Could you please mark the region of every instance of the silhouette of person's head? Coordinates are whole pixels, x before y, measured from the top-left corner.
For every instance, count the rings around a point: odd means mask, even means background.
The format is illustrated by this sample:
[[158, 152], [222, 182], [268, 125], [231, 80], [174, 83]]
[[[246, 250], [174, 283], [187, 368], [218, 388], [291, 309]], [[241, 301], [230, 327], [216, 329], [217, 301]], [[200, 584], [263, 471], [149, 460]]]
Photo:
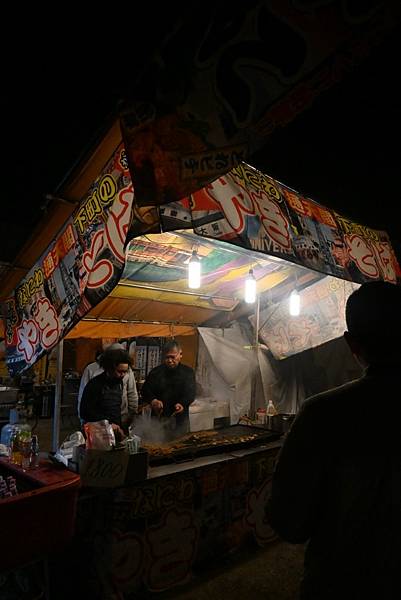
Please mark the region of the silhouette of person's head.
[[344, 334], [346, 340], [352, 351], [364, 365], [397, 363], [401, 361], [401, 287], [384, 281], [375, 281], [363, 284], [349, 296], [346, 306], [346, 321], [348, 330]]

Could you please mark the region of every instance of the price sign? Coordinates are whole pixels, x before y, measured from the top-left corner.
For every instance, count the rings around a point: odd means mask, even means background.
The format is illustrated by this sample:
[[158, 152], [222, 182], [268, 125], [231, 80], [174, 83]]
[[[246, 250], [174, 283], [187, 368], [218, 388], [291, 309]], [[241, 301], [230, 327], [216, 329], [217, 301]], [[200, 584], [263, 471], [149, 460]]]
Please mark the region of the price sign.
[[79, 469], [82, 482], [83, 485], [94, 487], [117, 487], [124, 484], [128, 464], [129, 456], [126, 452], [115, 451], [87, 450], [79, 456]]

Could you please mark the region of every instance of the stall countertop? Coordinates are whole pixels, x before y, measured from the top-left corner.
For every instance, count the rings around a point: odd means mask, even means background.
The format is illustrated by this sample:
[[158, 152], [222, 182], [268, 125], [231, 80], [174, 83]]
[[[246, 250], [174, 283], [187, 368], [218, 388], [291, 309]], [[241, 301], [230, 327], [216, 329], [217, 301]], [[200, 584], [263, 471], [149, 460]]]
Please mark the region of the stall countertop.
[[39, 467], [23, 471], [22, 468], [9, 462], [8, 458], [0, 458], [0, 464], [6, 468], [10, 473], [14, 473], [41, 486], [51, 486], [57, 484], [75, 484], [80, 480], [80, 476], [61, 465], [60, 466], [56, 465], [47, 458], [41, 458]]
[[219, 463], [231, 461], [240, 458], [266, 450], [280, 448], [282, 444], [282, 440], [279, 440], [267, 443], [252, 447], [237, 450], [225, 453], [202, 456], [183, 462], [176, 462], [168, 464], [156, 466], [150, 466], [148, 472], [148, 480], [173, 474], [187, 471]]

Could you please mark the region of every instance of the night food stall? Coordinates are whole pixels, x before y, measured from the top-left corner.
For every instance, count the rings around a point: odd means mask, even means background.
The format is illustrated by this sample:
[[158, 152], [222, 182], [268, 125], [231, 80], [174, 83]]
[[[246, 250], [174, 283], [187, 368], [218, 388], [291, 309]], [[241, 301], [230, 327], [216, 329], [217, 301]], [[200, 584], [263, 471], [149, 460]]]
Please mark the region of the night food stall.
[[[83, 200], [7, 302], [5, 331], [8, 364], [12, 374], [22, 371], [68, 336], [104, 337], [112, 326], [118, 338], [139, 335], [189, 335], [198, 330], [201, 341], [197, 373], [208, 398], [221, 380], [220, 394], [231, 388], [229, 401], [231, 425], [225, 429], [194, 432], [177, 447], [149, 449], [148, 479], [113, 489], [84, 489], [80, 497], [74, 551], [68, 560], [85, 565], [85, 575], [76, 564], [75, 572], [87, 578], [92, 592], [100, 589], [122, 595], [143, 587], [159, 591], [188, 580], [192, 566], [210, 558], [211, 548], [219, 555], [236, 547], [251, 536], [259, 543], [266, 543], [274, 537], [264, 518], [264, 507], [280, 436], [265, 429], [237, 425], [239, 418], [272, 400], [282, 412], [296, 412], [296, 395], [288, 393], [287, 381], [278, 384], [270, 357], [280, 362], [342, 335], [345, 300], [359, 282], [381, 278], [396, 283], [401, 275], [387, 234], [354, 223], [243, 163], [187, 199], [155, 209], [136, 206], [123, 146], [116, 139], [91, 181], [66, 187], [65, 195], [85, 189]], [[201, 289], [190, 293], [185, 289], [187, 264], [196, 248], [203, 266]], [[254, 308], [246, 307], [240, 289], [251, 268], [257, 282], [259, 299]], [[292, 291], [299, 291], [303, 307], [301, 314], [288, 316], [288, 300]], [[258, 378], [250, 383], [248, 354], [252, 359]], [[159, 235], [164, 254], [154, 253]], [[291, 378], [291, 389], [297, 393], [297, 379]], [[175, 237], [169, 244], [164, 237], [168, 232]], [[58, 412], [56, 393], [55, 420]]]

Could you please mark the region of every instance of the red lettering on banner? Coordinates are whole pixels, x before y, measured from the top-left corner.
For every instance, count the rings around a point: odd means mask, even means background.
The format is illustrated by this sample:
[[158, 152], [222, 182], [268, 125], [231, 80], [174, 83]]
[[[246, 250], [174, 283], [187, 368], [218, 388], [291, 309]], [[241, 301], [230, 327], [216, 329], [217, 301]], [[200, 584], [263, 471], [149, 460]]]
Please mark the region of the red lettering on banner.
[[60, 256], [57, 249], [57, 246], [55, 246], [51, 252], [54, 265], [55, 265], [55, 268], [57, 268], [59, 264], [60, 260]]
[[306, 203], [295, 193], [283, 188], [283, 193], [287, 202], [291, 209], [304, 216], [311, 216], [310, 205]]
[[29, 320], [23, 319], [21, 326], [17, 330], [17, 335], [19, 343], [17, 347], [19, 351], [23, 352], [25, 356], [25, 360], [28, 364], [30, 362], [34, 353], [35, 347], [39, 337], [36, 324], [34, 320]]
[[289, 223], [286, 217], [281, 210], [277, 202], [272, 199], [263, 192], [258, 193], [256, 192], [251, 195], [258, 208], [261, 216], [261, 221], [264, 228], [269, 237], [281, 247], [285, 250], [289, 250], [291, 247], [291, 243], [289, 231]]
[[61, 237], [62, 237], [64, 248], [66, 254], [70, 251], [75, 244], [75, 240], [74, 231], [72, 225], [73, 224], [69, 224], [66, 229], [63, 233]]
[[131, 207], [133, 195], [133, 188], [131, 184], [129, 187], [121, 191], [117, 199], [109, 211], [109, 216], [104, 230], [97, 232], [92, 239], [90, 249], [84, 253], [82, 261], [84, 267], [89, 274], [87, 288], [96, 288], [104, 286], [113, 275], [114, 269], [112, 262], [108, 259], [104, 258], [97, 260], [96, 258], [104, 248], [109, 247], [111, 251], [118, 260], [124, 263], [125, 259], [124, 245], [131, 218]]
[[[282, 249], [288, 250], [291, 246], [289, 231], [289, 224], [287, 219], [276, 202], [264, 191], [258, 192], [249, 192], [239, 184], [234, 184], [229, 185], [222, 179], [211, 185], [223, 209], [225, 217], [235, 232], [239, 235], [243, 233], [246, 227], [246, 216], [259, 216], [261, 222], [269, 238], [279, 245]], [[233, 195], [232, 190], [234, 185], [239, 191]]]
[[36, 322], [41, 332], [41, 340], [42, 346], [46, 349], [50, 348], [57, 342], [59, 335], [59, 324], [56, 312], [53, 306], [52, 306], [47, 298], [41, 299], [37, 302], [36, 309], [34, 314]]
[[[246, 215], [255, 216], [255, 208], [252, 200], [247, 190], [233, 183], [229, 183], [222, 178], [210, 185], [211, 193], [215, 192], [216, 196], [215, 200], [219, 202], [223, 209], [224, 215], [227, 220], [235, 232], [239, 235], [244, 232], [245, 226], [245, 219]], [[233, 195], [233, 189], [236, 192]]]
[[63, 237], [61, 236], [56, 242], [54, 249], [60, 261], [63, 259], [67, 253], [64, 244]]
[[362, 273], [372, 278], [379, 278], [379, 270], [371, 247], [367, 241], [359, 235], [354, 234], [354, 235], [345, 236], [345, 240], [348, 248], [349, 255], [355, 263]]
[[371, 242], [371, 246], [372, 246], [376, 256], [377, 260], [382, 272], [384, 280], [395, 284], [397, 280], [396, 275], [394, 263], [394, 259], [390, 245], [388, 243], [382, 242], [377, 243]]
[[105, 245], [104, 238], [104, 230], [97, 232], [92, 239], [90, 249], [83, 254], [82, 262], [84, 267], [89, 274], [87, 287], [92, 288], [102, 287], [110, 278], [113, 272], [113, 266], [109, 260], [103, 259], [96, 261], [97, 255], [103, 250]]
[[132, 197], [133, 199], [133, 188], [131, 184], [128, 188], [121, 190], [117, 199], [113, 204], [109, 211], [109, 216], [105, 228], [108, 244], [115, 256], [124, 264], [125, 258], [124, 245], [127, 233], [130, 224]]
[[329, 226], [330, 227], [336, 229], [337, 225], [330, 211], [322, 207], [318, 206], [312, 204], [312, 213], [314, 218], [319, 222]]
[[56, 266], [54, 263], [52, 252], [49, 252], [44, 259], [42, 265], [44, 273], [46, 278], [49, 278], [55, 270]]

